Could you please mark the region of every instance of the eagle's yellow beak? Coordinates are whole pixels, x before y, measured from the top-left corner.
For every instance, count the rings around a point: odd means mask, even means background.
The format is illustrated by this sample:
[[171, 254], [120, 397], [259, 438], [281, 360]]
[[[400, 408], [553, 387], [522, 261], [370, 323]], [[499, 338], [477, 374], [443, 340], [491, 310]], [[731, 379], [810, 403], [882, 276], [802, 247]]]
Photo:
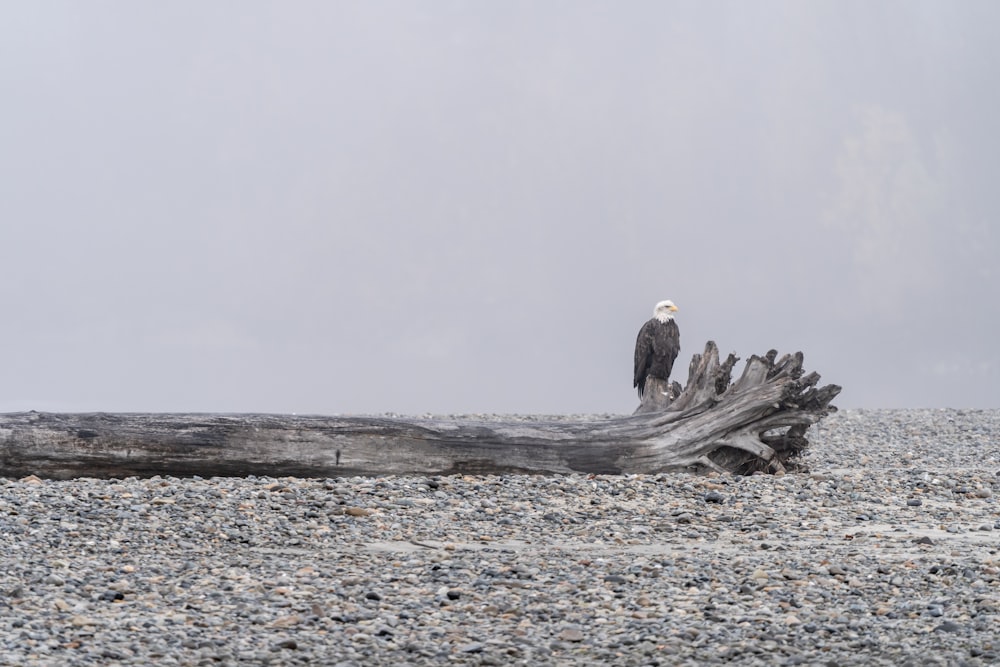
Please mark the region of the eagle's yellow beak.
[[671, 305], [669, 308], [670, 311], [677, 311], [679, 310], [677, 306], [675, 305]]

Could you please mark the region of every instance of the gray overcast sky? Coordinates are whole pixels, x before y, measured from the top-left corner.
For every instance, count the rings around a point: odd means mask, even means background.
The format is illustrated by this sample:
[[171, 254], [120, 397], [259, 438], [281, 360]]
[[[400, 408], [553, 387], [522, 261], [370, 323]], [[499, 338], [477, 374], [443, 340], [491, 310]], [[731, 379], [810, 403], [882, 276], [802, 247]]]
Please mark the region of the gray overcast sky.
[[630, 412], [637, 403], [631, 384], [634, 337], [660, 298], [677, 302], [683, 349], [674, 374], [683, 383], [690, 357], [712, 338], [724, 353], [804, 352], [807, 368], [844, 387], [840, 407], [1000, 407], [998, 328], [1000, 228], [1000, 3], [987, 1], [590, 2], [585, 1], [39, 2], [0, 3], [0, 343], [4, 350], [0, 410], [352, 412]]

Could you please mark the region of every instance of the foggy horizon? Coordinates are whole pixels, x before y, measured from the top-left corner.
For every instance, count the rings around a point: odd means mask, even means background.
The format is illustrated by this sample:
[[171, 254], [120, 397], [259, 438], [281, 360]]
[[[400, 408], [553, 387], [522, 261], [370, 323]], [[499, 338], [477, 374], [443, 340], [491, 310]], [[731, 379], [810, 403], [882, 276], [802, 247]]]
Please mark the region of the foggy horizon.
[[0, 411], [356, 413], [630, 413], [639, 403], [631, 381], [635, 336], [659, 299], [675, 301], [682, 345], [672, 378], [685, 383], [689, 361], [710, 340], [741, 357], [735, 376], [752, 354], [804, 352], [805, 368], [844, 388], [833, 404], [841, 408], [1000, 408], [998, 222], [1000, 203], [999, 4], [988, 2], [473, 2], [125, 3], [10, 3], [0, 10], [0, 263], [4, 364]]

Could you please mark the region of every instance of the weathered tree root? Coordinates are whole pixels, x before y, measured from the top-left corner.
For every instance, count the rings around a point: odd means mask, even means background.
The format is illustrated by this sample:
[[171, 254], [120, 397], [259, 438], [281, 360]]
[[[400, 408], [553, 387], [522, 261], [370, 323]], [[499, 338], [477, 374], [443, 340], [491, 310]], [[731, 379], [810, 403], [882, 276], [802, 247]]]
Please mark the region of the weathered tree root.
[[[787, 354], [778, 359], [775, 349], [762, 356], [752, 355], [736, 382], [730, 378], [738, 357], [732, 353], [720, 364], [715, 343], [709, 340], [703, 354], [692, 356], [687, 385], [681, 393], [661, 414], [675, 416], [692, 426], [696, 422], [707, 432], [691, 440], [698, 443], [689, 466], [712, 470], [748, 474], [759, 471], [780, 472], [799, 467], [797, 457], [809, 445], [805, 435], [809, 427], [837, 408], [830, 404], [842, 389], [836, 384], [817, 388], [820, 376], [816, 373], [803, 374], [803, 353]], [[636, 410], [636, 414], [648, 414], [649, 407], [645, 400]]]

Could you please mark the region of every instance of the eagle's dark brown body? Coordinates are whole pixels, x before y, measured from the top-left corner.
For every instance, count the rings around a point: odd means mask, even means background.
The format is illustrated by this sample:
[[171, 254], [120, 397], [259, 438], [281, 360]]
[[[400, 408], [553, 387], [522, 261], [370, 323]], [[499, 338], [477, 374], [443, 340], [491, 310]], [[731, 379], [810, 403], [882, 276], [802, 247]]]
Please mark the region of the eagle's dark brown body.
[[643, 396], [646, 378], [650, 376], [659, 378], [665, 381], [669, 380], [673, 365], [680, 351], [680, 338], [678, 325], [672, 318], [663, 321], [655, 317], [644, 323], [637, 337], [634, 361], [634, 386], [638, 388], [639, 398]]

